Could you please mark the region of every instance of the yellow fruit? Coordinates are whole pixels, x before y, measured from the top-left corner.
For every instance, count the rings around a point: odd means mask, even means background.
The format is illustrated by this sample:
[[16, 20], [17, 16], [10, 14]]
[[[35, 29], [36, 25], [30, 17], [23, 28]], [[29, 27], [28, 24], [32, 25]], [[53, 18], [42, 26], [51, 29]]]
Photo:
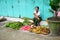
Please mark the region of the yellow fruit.
[[50, 31], [47, 27], [46, 32], [49, 33], [50, 33]]
[[42, 27], [38, 26], [36, 27], [32, 26], [29, 31], [32, 32], [36, 33], [37, 34], [42, 34], [46, 35], [50, 33], [50, 32], [49, 28]]
[[40, 29], [39, 31], [36, 31], [36, 34], [41, 34], [41, 33]]
[[47, 28], [43, 28], [43, 32], [50, 33], [50, 30]]
[[35, 29], [33, 29], [32, 32], [36, 33], [37, 30]]
[[49, 33], [44, 32], [40, 32], [44, 35], [47, 35]]
[[41, 28], [42, 27], [38, 26], [37, 25], [36, 30], [40, 30]]

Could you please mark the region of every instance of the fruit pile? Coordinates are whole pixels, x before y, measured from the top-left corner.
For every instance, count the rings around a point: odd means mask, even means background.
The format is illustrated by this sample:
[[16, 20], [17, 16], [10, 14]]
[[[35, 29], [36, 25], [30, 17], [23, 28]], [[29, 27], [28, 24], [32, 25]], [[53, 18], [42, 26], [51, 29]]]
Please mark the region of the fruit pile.
[[37, 26], [38, 27], [34, 27], [32, 26], [29, 31], [37, 34], [42, 34], [46, 35], [50, 33], [50, 32], [49, 28]]

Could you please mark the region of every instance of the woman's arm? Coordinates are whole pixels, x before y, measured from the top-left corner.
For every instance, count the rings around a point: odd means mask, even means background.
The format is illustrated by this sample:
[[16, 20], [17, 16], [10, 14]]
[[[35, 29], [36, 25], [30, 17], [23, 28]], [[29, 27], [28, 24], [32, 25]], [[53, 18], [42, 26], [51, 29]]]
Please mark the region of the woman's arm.
[[38, 19], [39, 19], [39, 15], [37, 16], [34, 12], [34, 17]]

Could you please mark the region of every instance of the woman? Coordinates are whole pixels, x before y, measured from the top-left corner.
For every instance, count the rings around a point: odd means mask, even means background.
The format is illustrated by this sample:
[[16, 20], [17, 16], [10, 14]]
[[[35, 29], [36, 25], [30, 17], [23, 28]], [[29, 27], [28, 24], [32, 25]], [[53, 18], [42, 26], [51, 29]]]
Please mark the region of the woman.
[[41, 20], [42, 20], [40, 16], [39, 7], [37, 5], [34, 12], [34, 16], [33, 21], [35, 26], [40, 26], [40, 24]]

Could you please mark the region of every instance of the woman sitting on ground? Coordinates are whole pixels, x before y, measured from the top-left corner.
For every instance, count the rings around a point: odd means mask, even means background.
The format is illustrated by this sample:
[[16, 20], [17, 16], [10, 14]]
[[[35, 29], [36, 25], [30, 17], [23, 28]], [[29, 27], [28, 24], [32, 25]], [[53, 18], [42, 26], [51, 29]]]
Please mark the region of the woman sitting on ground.
[[40, 26], [40, 24], [41, 20], [42, 20], [40, 16], [39, 7], [37, 5], [34, 12], [34, 16], [33, 21], [35, 26]]

